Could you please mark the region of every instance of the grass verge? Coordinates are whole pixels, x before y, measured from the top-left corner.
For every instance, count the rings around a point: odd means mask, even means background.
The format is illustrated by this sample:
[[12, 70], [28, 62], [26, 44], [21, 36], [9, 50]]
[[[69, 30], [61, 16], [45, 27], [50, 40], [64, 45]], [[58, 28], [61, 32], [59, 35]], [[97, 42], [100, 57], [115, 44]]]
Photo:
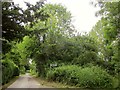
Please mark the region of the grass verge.
[[14, 77], [14, 78], [10, 80], [11, 81], [6, 84], [0, 87], [0, 90], [4, 90], [17, 80], [19, 76], [18, 76]]
[[46, 86], [43, 88], [80, 88], [78, 87], [72, 86], [61, 83], [52, 81], [49, 81], [45, 79], [38, 77], [34, 77], [36, 76], [32, 77], [37, 81], [43, 86]]

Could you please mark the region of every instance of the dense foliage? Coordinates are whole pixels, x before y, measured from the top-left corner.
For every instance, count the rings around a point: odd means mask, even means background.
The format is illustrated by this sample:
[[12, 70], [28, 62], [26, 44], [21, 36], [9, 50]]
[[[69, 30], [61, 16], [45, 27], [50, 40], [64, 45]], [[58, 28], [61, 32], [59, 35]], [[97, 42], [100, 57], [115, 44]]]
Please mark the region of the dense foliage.
[[[49, 15], [44, 16], [42, 13], [42, 11], [38, 13], [37, 12], [38, 9], [43, 6], [44, 2], [37, 2], [36, 5], [33, 5], [26, 2], [26, 6], [29, 7], [25, 10], [23, 10], [23, 9], [18, 6], [20, 5], [15, 5], [14, 2], [1, 2], [2, 4], [2, 34], [2, 38], [0, 38], [1, 41], [2, 39], [2, 58], [0, 59], [4, 60], [2, 62], [2, 67], [3, 74], [2, 72], [3, 80], [0, 80], [1, 81], [3, 81], [2, 84], [6, 84], [9, 80], [15, 76], [13, 73], [17, 73], [15, 74], [18, 75], [20, 74], [16, 74], [19, 72], [19, 68], [20, 69], [20, 73], [25, 73], [26, 70], [29, 69], [28, 60], [26, 60], [26, 59], [28, 55], [24, 55], [27, 53], [24, 53], [22, 54], [20, 46], [21, 41], [25, 40], [23, 38], [23, 37], [30, 34], [32, 32], [27, 31], [24, 26], [28, 24], [28, 22], [31, 26], [32, 28], [33, 22], [33, 21], [36, 22], [36, 18], [38, 20], [45, 20], [48, 16]], [[16, 68], [14, 71], [14, 67], [18, 67], [18, 71]], [[22, 47], [25, 48], [27, 47]], [[6, 66], [7, 65], [8, 63], [8, 66]], [[5, 63], [5, 67], [4, 64]], [[11, 64], [12, 63], [14, 64]]]
[[119, 58], [120, 50], [120, 32], [119, 28], [120, 24], [119, 20], [120, 18], [119, 19], [120, 14], [119, 5], [120, 7], [120, 2], [99, 2], [95, 4], [98, 5], [101, 7], [101, 10], [97, 12], [97, 15], [102, 17], [101, 19], [96, 25], [93, 29], [90, 34], [97, 40], [98, 40], [99, 45], [99, 49], [102, 57], [101, 56], [101, 60], [102, 61], [98, 62], [98, 64], [106, 69], [107, 69], [107, 70], [111, 75], [116, 76], [119, 80], [120, 82], [119, 74], [120, 76], [120, 56]]
[[107, 87], [111, 88], [112, 86], [112, 77], [104, 70], [99, 67], [95, 66], [88, 67], [82, 68], [75, 65], [67, 65], [69, 66], [64, 66], [53, 69], [50, 70], [47, 74], [47, 79], [55, 81], [57, 81], [72, 85], [80, 86], [82, 88], [107, 88], [105, 87], [109, 88]]
[[13, 77], [18, 76], [20, 72], [18, 66], [15, 65], [13, 61], [12, 63], [11, 60], [2, 60], [2, 75], [3, 73], [2, 78], [2, 84], [5, 84], [9, 82]]
[[[2, 59], [3, 75], [3, 84], [7, 83], [12, 78], [20, 73], [22, 74], [29, 71], [30, 69], [30, 73], [46, 78], [51, 81], [63, 82], [64, 83], [76, 86], [83, 88], [119, 88], [119, 84], [118, 81], [120, 80], [119, 76], [120, 72], [120, 56], [119, 58], [120, 51], [119, 22], [119, 10], [117, 9], [120, 3], [108, 2], [98, 2], [94, 4], [100, 6], [101, 10], [95, 14], [97, 15], [101, 15], [101, 20], [98, 21], [89, 34], [77, 34], [75, 29], [71, 21], [72, 17], [70, 12], [65, 7], [60, 4], [45, 4], [43, 0], [33, 5], [26, 2], [27, 8], [26, 10], [23, 10], [18, 6], [13, 3], [9, 2], [3, 2], [3, 23], [2, 21], [3, 29], [3, 39], [2, 37], [3, 45], [3, 55]], [[4, 21], [7, 20], [8, 22]]]

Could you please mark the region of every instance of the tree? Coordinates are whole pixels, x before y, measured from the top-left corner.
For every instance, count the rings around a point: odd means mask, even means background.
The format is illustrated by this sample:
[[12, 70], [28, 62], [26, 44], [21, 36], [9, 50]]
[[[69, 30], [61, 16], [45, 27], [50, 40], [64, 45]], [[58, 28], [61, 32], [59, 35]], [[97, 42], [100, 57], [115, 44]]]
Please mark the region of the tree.
[[3, 30], [2, 31], [3, 39], [5, 39], [9, 41], [17, 39], [22, 39], [23, 35], [24, 37], [25, 31], [24, 26], [20, 24], [24, 21], [22, 21], [22, 15], [23, 17], [22, 13], [19, 13], [23, 10], [17, 5], [13, 5], [15, 4], [12, 2], [2, 2], [2, 28]]
[[[104, 58], [106, 62], [106, 64], [104, 66], [108, 69], [109, 73], [111, 73], [113, 76], [116, 72], [118, 74], [120, 72], [118, 68], [120, 67], [117, 63], [119, 63], [120, 61], [119, 62], [120, 58], [119, 56], [120, 52], [120, 48], [119, 50], [120, 46], [119, 44], [120, 42], [120, 37], [119, 39], [120, 32], [119, 27], [120, 29], [120, 17], [119, 19], [120, 15], [120, 10], [118, 9], [120, 5], [120, 2], [103, 2], [99, 1], [93, 5], [97, 5], [101, 7], [100, 8], [102, 9], [95, 14], [102, 17], [101, 20], [102, 25], [101, 30], [102, 30], [104, 37], [103, 35], [104, 45], [103, 43], [104, 47], [104, 51], [103, 55], [104, 53]], [[97, 29], [96, 31], [99, 30], [101, 29]], [[100, 31], [99, 32], [100, 34]]]
[[2, 39], [3, 37], [2, 41], [3, 41], [2, 45], [4, 46], [3, 49], [3, 53], [7, 53], [10, 50], [11, 46], [9, 43], [14, 40], [19, 41], [21, 41], [24, 36], [29, 34], [30, 32], [24, 28], [25, 24], [31, 23], [30, 24], [32, 28], [33, 22], [37, 22], [35, 21], [38, 20], [38, 19], [43, 21], [49, 16], [44, 14], [42, 14], [42, 11], [38, 13], [37, 14], [37, 10], [41, 8], [42, 6], [43, 8], [44, 1], [40, 2], [42, 1], [40, 1], [38, 2], [34, 5], [31, 4], [26, 2], [26, 5], [29, 7], [25, 10], [23, 10], [23, 9], [18, 6], [20, 5], [15, 5], [14, 2], [2, 2], [2, 30], [3, 28], [2, 33]]
[[26, 29], [27, 29], [32, 32], [33, 32], [33, 33], [37, 39], [37, 43], [35, 49], [36, 47], [35, 51], [36, 50], [33, 54], [33, 58], [36, 62], [37, 68], [39, 73], [43, 73], [46, 71], [44, 71], [46, 66], [45, 66], [48, 61], [49, 63], [49, 60], [54, 61], [58, 59], [56, 58], [58, 58], [60, 54], [57, 53], [61, 52], [58, 50], [62, 49], [62, 48], [64, 44], [62, 45], [60, 45], [64, 42], [62, 40], [66, 39], [65, 38], [66, 36], [66, 38], [70, 37], [70, 36], [74, 30], [72, 27], [71, 20], [71, 16], [70, 12], [67, 11], [66, 8], [65, 8], [61, 5], [53, 4], [55, 5], [50, 4], [46, 4], [43, 8], [40, 9], [36, 12], [38, 13], [42, 11], [43, 13], [41, 14], [46, 14], [50, 17], [45, 21], [37, 20], [37, 22], [33, 22], [33, 26], [32, 28], [30, 24], [26, 25]]
[[[47, 16], [49, 15], [45, 14], [43, 16], [42, 11], [38, 13], [37, 10], [44, 6], [44, 1], [40, 1], [33, 5], [26, 2], [26, 5], [29, 7], [25, 10], [23, 10], [23, 9], [18, 6], [20, 5], [15, 5], [14, 2], [2, 2], [2, 32], [2, 36], [3, 36], [1, 40], [2, 40], [2, 51], [3, 55], [2, 60], [3, 60], [2, 65], [4, 62], [9, 64], [9, 62], [14, 63], [9, 67], [16, 67], [14, 71], [14, 73], [18, 71], [17, 69], [20, 69], [20, 71], [24, 69], [25, 69], [24, 67], [28, 68], [28, 60], [25, 59], [29, 58], [31, 52], [28, 51], [25, 48], [26, 48], [26, 43], [29, 44], [29, 42], [33, 43], [29, 40], [26, 40], [25, 46], [23, 43], [21, 44], [23, 37], [27, 35], [31, 35], [31, 33], [33, 33], [28, 30], [26, 30], [25, 25], [27, 25], [29, 23], [32, 28], [33, 22], [37, 22], [37, 20], [39, 20], [43, 21], [49, 17]], [[5, 77], [7, 76], [12, 73], [13, 73], [13, 70], [8, 70], [11, 68], [7, 68], [5, 65], [5, 70], [3, 72]], [[19, 44], [20, 44], [24, 47], [24, 49], [23, 52], [19, 51], [23, 49], [23, 48], [18, 48], [20, 47]], [[10, 72], [8, 75], [7, 74], [6, 69], [7, 70]], [[25, 53], [25, 50], [26, 50], [26, 52], [30, 52], [29, 53]], [[27, 49], [29, 48], [31, 47], [27, 47]], [[6, 83], [5, 81], [4, 85]], [[32, 45], [35, 43], [31, 44]], [[6, 81], [8, 81], [7, 79]], [[4, 65], [3, 66], [4, 68]]]

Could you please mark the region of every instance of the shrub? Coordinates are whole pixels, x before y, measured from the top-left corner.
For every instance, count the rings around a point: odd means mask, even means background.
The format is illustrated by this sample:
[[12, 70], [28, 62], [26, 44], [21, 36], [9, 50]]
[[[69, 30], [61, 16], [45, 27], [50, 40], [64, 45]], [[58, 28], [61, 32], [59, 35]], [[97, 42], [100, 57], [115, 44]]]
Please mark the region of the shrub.
[[15, 76], [18, 76], [19, 74], [19, 69], [12, 61], [8, 60], [2, 60], [2, 84], [7, 84], [5, 83], [9, 82], [9, 80]]
[[19, 67], [15, 65], [14, 72], [13, 76], [19, 76], [20, 72]]
[[90, 68], [88, 67], [82, 69], [80, 73], [79, 71], [79, 77], [80, 75], [79, 79], [80, 83], [79, 86], [83, 86], [91, 88], [95, 88], [93, 87], [98, 88], [110, 88], [112, 85], [112, 78], [106, 71], [101, 69], [100, 67], [94, 66]]
[[68, 65], [70, 66], [64, 66], [58, 67], [53, 70], [53, 69], [48, 72], [47, 75], [47, 79], [50, 80], [62, 82], [72, 85], [74, 85], [84, 88], [110, 88], [112, 85], [112, 77], [104, 70], [97, 66], [92, 66], [91, 68], [87, 67], [83, 68], [73, 65]]
[[21, 74], [25, 74], [25, 67], [23, 66], [20, 67], [20, 72]]

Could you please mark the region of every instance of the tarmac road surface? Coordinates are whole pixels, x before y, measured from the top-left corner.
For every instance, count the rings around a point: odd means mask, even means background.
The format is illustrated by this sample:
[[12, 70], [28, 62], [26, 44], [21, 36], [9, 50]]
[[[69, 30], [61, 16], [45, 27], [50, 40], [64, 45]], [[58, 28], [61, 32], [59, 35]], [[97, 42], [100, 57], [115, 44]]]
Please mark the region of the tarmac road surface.
[[[45, 88], [41, 85], [39, 84], [41, 83], [39, 83], [33, 79], [33, 77], [28, 74], [30, 73], [26, 73], [26, 74], [19, 77], [14, 83], [9, 86], [6, 90], [8, 89], [9, 90], [11, 88]], [[49, 87], [48, 86], [48, 88], [49, 88]]]

